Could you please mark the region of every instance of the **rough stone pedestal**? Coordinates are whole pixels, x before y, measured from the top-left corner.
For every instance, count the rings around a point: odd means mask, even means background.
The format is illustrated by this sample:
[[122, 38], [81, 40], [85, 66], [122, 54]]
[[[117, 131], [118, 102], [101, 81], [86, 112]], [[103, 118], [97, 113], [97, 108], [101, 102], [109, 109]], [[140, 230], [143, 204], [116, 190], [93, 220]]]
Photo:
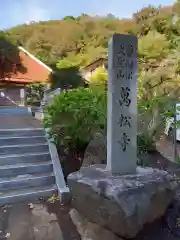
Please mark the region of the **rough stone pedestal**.
[[105, 228], [122, 237], [131, 238], [135, 236], [143, 227], [147, 223], [151, 222], [160, 217], [163, 216], [174, 195], [174, 193], [177, 187], [177, 183], [175, 178], [164, 171], [157, 170], [157, 169], [137, 167], [137, 172], [133, 175], [121, 175], [123, 176], [116, 175], [112, 176], [103, 165], [93, 165], [95, 166], [85, 167], [78, 172], [70, 174], [68, 178], [68, 182], [73, 198], [72, 203], [72, 207], [76, 209], [79, 213], [90, 221], [99, 225], [104, 228]]
[[102, 227], [97, 224], [90, 222], [88, 222], [88, 220], [82, 216], [81, 215], [77, 210], [73, 209], [71, 209], [70, 214], [69, 212], [72, 221], [76, 227], [77, 230], [81, 237], [81, 240], [123, 240], [123, 239], [112, 232]]

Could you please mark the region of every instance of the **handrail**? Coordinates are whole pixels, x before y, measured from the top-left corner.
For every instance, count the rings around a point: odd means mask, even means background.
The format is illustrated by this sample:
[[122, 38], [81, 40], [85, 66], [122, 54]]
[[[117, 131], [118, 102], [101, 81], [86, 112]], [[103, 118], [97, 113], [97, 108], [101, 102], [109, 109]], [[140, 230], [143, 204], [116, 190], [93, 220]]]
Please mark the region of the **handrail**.
[[0, 97], [5, 98], [12, 103], [17, 107], [21, 107], [19, 105], [8, 96], [5, 95], [4, 92], [0, 91]]

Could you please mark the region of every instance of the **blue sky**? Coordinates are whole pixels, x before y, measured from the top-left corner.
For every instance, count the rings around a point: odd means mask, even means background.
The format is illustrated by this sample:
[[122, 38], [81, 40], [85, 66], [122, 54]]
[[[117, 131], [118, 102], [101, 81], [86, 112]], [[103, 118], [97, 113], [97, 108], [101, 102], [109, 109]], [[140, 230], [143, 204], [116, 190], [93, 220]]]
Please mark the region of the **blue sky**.
[[109, 0], [49, 0], [4, 0], [1, 8], [0, 21], [0, 29], [6, 29], [20, 24], [27, 23], [31, 21], [47, 20], [54, 19], [60, 19], [66, 15], [70, 15], [77, 16], [82, 14], [80, 13], [86, 13], [90, 15], [105, 15], [111, 13], [121, 18], [126, 17], [130, 17], [134, 11], [135, 12], [145, 6], [150, 5], [170, 5], [175, 1], [171, 0]]

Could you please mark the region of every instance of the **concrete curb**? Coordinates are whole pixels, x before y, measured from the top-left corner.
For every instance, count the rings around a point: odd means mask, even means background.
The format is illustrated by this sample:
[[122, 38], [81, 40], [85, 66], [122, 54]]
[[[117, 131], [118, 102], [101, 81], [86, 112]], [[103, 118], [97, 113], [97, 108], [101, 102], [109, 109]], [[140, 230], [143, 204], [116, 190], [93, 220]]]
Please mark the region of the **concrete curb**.
[[71, 200], [71, 196], [70, 191], [65, 181], [64, 176], [60, 162], [56, 147], [54, 143], [49, 140], [48, 141], [49, 145], [49, 149], [51, 157], [53, 164], [54, 173], [58, 190], [59, 195], [61, 204], [68, 204]]
[[[69, 204], [69, 203], [71, 200], [71, 196], [70, 191], [65, 181], [64, 176], [60, 162], [59, 156], [57, 150], [57, 149], [54, 143], [54, 140], [49, 138], [48, 129], [44, 128], [45, 132], [46, 138], [48, 142], [49, 150], [53, 165], [53, 168], [57, 186], [61, 204], [66, 205], [64, 204]], [[34, 111], [34, 117], [40, 120], [44, 117], [44, 113], [40, 108], [35, 110], [40, 110], [38, 111]], [[32, 114], [34, 109], [30, 108], [29, 109], [29, 110]]]

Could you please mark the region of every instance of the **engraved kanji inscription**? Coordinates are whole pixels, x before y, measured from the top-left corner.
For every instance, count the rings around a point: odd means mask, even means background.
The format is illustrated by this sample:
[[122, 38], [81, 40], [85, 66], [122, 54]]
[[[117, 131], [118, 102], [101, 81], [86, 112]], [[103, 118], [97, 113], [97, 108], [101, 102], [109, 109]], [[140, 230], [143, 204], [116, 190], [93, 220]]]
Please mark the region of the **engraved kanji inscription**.
[[117, 72], [117, 76], [118, 80], [120, 78], [125, 78], [125, 75], [122, 70], [118, 70]]
[[133, 75], [133, 72], [130, 72], [126, 70], [122, 71], [124, 70], [120, 69], [118, 71], [117, 69], [117, 74], [116, 75], [117, 79], [118, 79], [122, 78], [127, 80], [131, 80]]
[[128, 137], [126, 133], [123, 133], [121, 140], [117, 142], [119, 143], [121, 147], [123, 152], [125, 152], [127, 150], [127, 146], [128, 146], [130, 142], [130, 138]]
[[126, 74], [126, 78], [127, 80], [131, 80], [132, 78], [132, 72], [129, 73], [128, 71]]
[[116, 60], [116, 66], [123, 68], [127, 67], [126, 66], [126, 59], [121, 56], [122, 55], [117, 55]]
[[124, 58], [121, 56], [117, 55], [116, 58], [116, 64], [115, 62], [116, 66], [116, 67], [120, 67], [122, 69], [128, 69], [133, 70], [134, 66], [134, 63], [132, 59], [128, 59]]
[[118, 52], [117, 53], [118, 56], [121, 57], [125, 57], [126, 55], [126, 48], [124, 44], [121, 44]]
[[134, 49], [132, 44], [124, 45], [126, 44], [121, 44], [117, 53], [118, 56], [121, 57], [132, 57], [133, 53], [134, 53]]
[[127, 107], [129, 107], [131, 103], [130, 94], [130, 88], [128, 87], [121, 87], [120, 96], [120, 98], [119, 102], [120, 106], [124, 106], [123, 105]]
[[126, 64], [126, 68], [130, 69], [131, 71], [134, 67], [134, 63], [133, 60], [131, 60], [127, 59]]
[[134, 51], [133, 46], [132, 44], [126, 46], [126, 51], [127, 57], [131, 57]]
[[122, 114], [121, 113], [119, 120], [118, 121], [118, 125], [121, 127], [126, 127], [126, 126], [130, 128], [132, 126], [131, 121], [131, 117], [127, 116], [125, 116]]

